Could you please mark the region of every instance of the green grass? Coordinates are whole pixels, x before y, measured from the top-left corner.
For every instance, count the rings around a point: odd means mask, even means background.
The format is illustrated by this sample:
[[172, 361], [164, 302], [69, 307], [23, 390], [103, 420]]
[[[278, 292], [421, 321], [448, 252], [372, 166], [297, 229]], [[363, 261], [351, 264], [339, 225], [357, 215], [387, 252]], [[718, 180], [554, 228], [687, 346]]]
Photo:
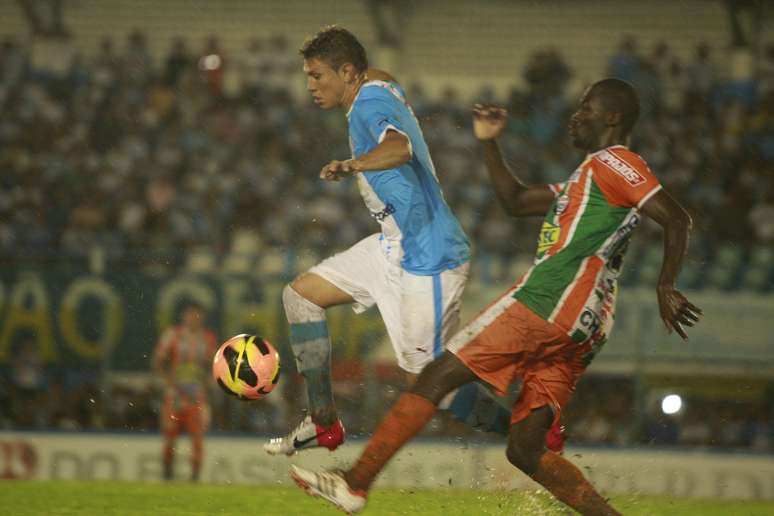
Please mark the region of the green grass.
[[[340, 514], [321, 500], [308, 497], [296, 488], [213, 485], [99, 482], [54, 482], [0, 481], [0, 514], [17, 516], [36, 515], [179, 515], [331, 515]], [[559, 515], [569, 513], [543, 492], [489, 492], [466, 490], [416, 490], [376, 489], [370, 499], [365, 515], [469, 515], [490, 514]], [[774, 502], [692, 499], [640, 496], [618, 496], [611, 501], [625, 515], [768, 515], [774, 514]]]

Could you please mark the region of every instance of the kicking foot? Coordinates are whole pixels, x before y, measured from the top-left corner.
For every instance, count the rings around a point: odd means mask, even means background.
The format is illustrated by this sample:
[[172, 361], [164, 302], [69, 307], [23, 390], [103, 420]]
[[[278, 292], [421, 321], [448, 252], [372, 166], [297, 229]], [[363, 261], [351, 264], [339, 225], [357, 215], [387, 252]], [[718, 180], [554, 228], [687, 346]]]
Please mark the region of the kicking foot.
[[311, 416], [307, 416], [292, 432], [285, 436], [272, 439], [263, 445], [264, 450], [271, 455], [292, 455], [301, 450], [319, 447], [324, 447], [333, 452], [345, 439], [345, 430], [341, 420], [337, 420], [332, 426], [324, 427], [316, 424], [312, 421]]
[[297, 485], [303, 489], [309, 495], [323, 498], [348, 514], [358, 513], [364, 509], [367, 501], [367, 492], [359, 490], [354, 490], [348, 485], [341, 472], [337, 471], [328, 471], [316, 472], [305, 470], [294, 465], [290, 469], [290, 475]]

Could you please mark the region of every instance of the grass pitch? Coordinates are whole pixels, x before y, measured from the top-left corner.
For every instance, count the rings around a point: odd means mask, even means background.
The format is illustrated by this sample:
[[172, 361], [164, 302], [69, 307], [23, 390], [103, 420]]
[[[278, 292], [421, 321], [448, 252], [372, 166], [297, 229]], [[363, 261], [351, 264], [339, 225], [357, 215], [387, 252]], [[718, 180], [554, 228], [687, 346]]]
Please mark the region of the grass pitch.
[[[325, 502], [308, 496], [296, 488], [213, 485], [99, 482], [56, 482], [0, 481], [0, 514], [17, 516], [38, 515], [160, 515], [180, 516], [199, 515], [341, 515]], [[564, 515], [570, 512], [544, 492], [489, 492], [451, 489], [419, 490], [375, 489], [364, 515], [502, 515]], [[668, 498], [643, 496], [618, 496], [611, 501], [625, 515], [764, 515], [774, 515], [774, 502]]]

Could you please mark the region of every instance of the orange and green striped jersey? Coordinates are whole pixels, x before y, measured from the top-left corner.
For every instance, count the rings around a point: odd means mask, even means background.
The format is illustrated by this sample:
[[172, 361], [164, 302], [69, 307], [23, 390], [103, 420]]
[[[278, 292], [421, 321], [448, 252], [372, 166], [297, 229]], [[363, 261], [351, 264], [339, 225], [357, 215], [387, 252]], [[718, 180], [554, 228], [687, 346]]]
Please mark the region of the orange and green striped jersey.
[[555, 200], [544, 220], [540, 233], [534, 264], [518, 282], [513, 296], [542, 318], [559, 326], [576, 341], [603, 345], [612, 326], [618, 278], [627, 246], [633, 230], [641, 220], [639, 209], [662, 187], [643, 159], [623, 146], [617, 145], [589, 154], [567, 182], [549, 186], [555, 195]]
[[210, 376], [212, 359], [217, 349], [217, 342], [215, 334], [210, 329], [203, 329], [199, 331], [193, 331], [179, 325], [167, 329], [161, 336], [154, 352], [156, 360], [162, 362], [162, 366], [173, 379], [174, 387], [170, 394], [187, 397], [191, 399], [198, 399], [204, 395]]

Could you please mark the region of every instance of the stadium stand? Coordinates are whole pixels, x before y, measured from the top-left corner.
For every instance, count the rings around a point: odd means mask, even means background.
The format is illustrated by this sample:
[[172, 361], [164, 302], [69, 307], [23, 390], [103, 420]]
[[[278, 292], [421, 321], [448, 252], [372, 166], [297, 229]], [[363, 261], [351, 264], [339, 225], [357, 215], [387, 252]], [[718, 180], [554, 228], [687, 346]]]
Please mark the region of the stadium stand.
[[[88, 262], [94, 248], [103, 249], [108, 263], [119, 268], [151, 267], [194, 273], [222, 272], [284, 278], [375, 229], [368, 217], [346, 217], [364, 211], [355, 189], [314, 182], [320, 166], [332, 158], [349, 155], [344, 122], [339, 114], [321, 113], [305, 99], [294, 48], [316, 28], [321, 12], [356, 31], [368, 47], [377, 40], [364, 3], [352, 0], [308, 2], [235, 0], [223, 2], [130, 0], [98, 1], [69, 2], [63, 18], [70, 38], [44, 42], [20, 32], [25, 23], [15, 3], [0, 2], [0, 7], [0, 84], [0, 264], [17, 267], [67, 260]], [[589, 82], [608, 73], [630, 79], [640, 89], [647, 106], [634, 143], [669, 189], [688, 206], [696, 222], [690, 258], [680, 282], [693, 289], [771, 293], [774, 288], [774, 85], [774, 47], [760, 54], [747, 76], [729, 69], [723, 34], [727, 23], [720, 3], [697, 0], [628, 3], [625, 13], [611, 9], [617, 2], [558, 2], [565, 15], [546, 25], [535, 3], [481, 2], [473, 20], [462, 4], [434, 0], [410, 3], [411, 15], [393, 56], [430, 145], [447, 198], [477, 248], [473, 275], [486, 285], [510, 280], [522, 272], [534, 250], [535, 222], [507, 221], [495, 205], [468, 123], [471, 99], [490, 99], [507, 105], [513, 117], [503, 144], [510, 160], [535, 181], [561, 181], [580, 159], [566, 144], [563, 127], [579, 91]], [[772, 450], [771, 410], [751, 411], [749, 403], [697, 402], [674, 432], [666, 432], [662, 415], [648, 413], [644, 436], [625, 419], [635, 397], [632, 379], [591, 378], [579, 387], [578, 399], [595, 398], [595, 404], [577, 402], [567, 418], [578, 442], [628, 444], [635, 441]], [[132, 401], [98, 419], [93, 406], [100, 394], [93, 378], [69, 383], [44, 370], [31, 350], [18, 356], [29, 380], [14, 377], [0, 397], [0, 425], [5, 427], [114, 428], [148, 429], [157, 424], [148, 392], [125, 388], [112, 394]], [[623, 280], [624, 286], [653, 285], [661, 264], [660, 231], [647, 224], [633, 243]], [[286, 425], [258, 414], [258, 422], [225, 420], [220, 429], [279, 430]], [[701, 420], [701, 412], [718, 409], [738, 423], [733, 432]], [[663, 43], [677, 23], [685, 37]], [[34, 398], [41, 408], [32, 414], [21, 401]], [[394, 387], [386, 380], [379, 395], [387, 400]], [[589, 28], [597, 26], [606, 36], [588, 39]]]

